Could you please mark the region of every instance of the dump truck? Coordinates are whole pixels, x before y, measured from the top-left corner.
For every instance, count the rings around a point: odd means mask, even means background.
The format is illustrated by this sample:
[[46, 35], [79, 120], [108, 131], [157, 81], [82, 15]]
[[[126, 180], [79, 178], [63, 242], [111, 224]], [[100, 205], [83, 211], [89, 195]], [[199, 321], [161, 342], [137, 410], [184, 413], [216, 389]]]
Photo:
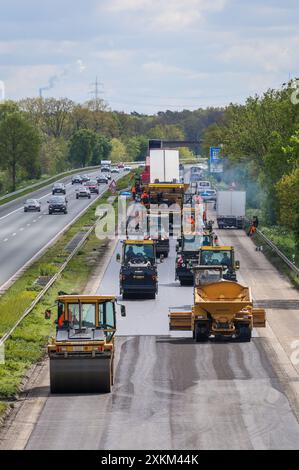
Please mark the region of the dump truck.
[[239, 261], [235, 260], [234, 246], [203, 246], [200, 248], [199, 259], [199, 265], [202, 266], [223, 266], [223, 278], [227, 280], [237, 281], [236, 272], [240, 267]]
[[170, 312], [169, 317], [169, 327], [170, 331], [192, 331], [193, 335], [193, 339], [197, 342], [203, 342], [208, 341], [211, 337], [218, 338], [222, 338], [235, 339], [242, 342], [249, 342], [251, 339], [253, 327], [266, 327], [266, 314], [264, 309], [253, 307], [253, 302], [250, 288], [233, 281], [219, 280], [205, 284], [199, 281], [200, 277], [199, 273], [205, 269], [213, 268], [213, 266], [205, 267], [194, 267], [195, 286], [194, 284], [194, 304], [190, 311], [179, 310], [177, 309]]
[[194, 279], [194, 274], [192, 269], [194, 265], [198, 265], [199, 261], [199, 257], [200, 249], [204, 246], [209, 246], [213, 245], [213, 236], [204, 232], [202, 234], [188, 235], [183, 235], [181, 239], [177, 245], [177, 252], [175, 272], [175, 279], [180, 281], [181, 286], [186, 285], [193, 285]]
[[136, 296], [144, 298], [155, 298], [158, 291], [158, 277], [156, 260], [155, 245], [154, 240], [123, 240], [122, 255], [117, 254], [117, 261], [121, 262], [120, 277], [120, 293], [124, 300], [130, 296]]
[[[58, 295], [57, 304], [56, 334], [48, 345], [48, 354], [50, 362], [50, 385], [51, 393], [110, 393], [113, 382], [114, 338], [116, 330], [116, 297], [100, 295]], [[125, 307], [121, 305], [121, 315], [125, 317]]]

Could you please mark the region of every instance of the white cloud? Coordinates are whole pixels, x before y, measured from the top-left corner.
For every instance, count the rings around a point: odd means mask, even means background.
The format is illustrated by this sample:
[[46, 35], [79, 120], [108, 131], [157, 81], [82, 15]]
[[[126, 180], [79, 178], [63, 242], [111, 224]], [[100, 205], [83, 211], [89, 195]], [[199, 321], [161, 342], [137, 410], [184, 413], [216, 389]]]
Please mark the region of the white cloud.
[[262, 70], [275, 73], [281, 71], [286, 70], [286, 73], [298, 63], [297, 53], [299, 45], [299, 37], [294, 38], [273, 40], [271, 42], [267, 42], [262, 39], [250, 40], [239, 40], [237, 44], [234, 44], [228, 47], [219, 58], [227, 63], [237, 63], [239, 67], [243, 65], [247, 67], [257, 67]]
[[142, 64], [142, 69], [148, 74], [159, 77], [164, 76], [174, 76], [178, 77], [179, 76], [188, 79], [205, 79], [209, 77], [209, 74], [205, 73], [201, 73], [175, 66], [156, 61], [153, 61]]
[[189, 27], [198, 23], [206, 12], [221, 11], [225, 7], [229, 0], [141, 0], [109, 0], [106, 4], [100, 8], [110, 12], [119, 14], [122, 13], [138, 13], [139, 21], [144, 24], [147, 29], [157, 30], [167, 32], [173, 31], [174, 32], [184, 30]]
[[107, 49], [109, 50], [104, 50], [95, 52], [93, 55], [94, 58], [102, 60], [113, 66], [120, 66], [124, 64], [127, 64], [132, 57], [136, 53], [130, 50], [122, 49], [117, 50], [115, 49]]

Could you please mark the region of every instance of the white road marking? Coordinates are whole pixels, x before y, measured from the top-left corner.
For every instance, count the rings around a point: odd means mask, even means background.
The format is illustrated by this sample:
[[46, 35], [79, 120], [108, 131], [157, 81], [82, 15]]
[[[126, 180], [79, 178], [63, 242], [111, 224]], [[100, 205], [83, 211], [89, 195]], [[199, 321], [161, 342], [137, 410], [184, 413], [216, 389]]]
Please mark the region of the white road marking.
[[8, 241], [8, 240], [7, 238], [2, 241], [6, 242]]
[[18, 234], [15, 233], [13, 233], [12, 236], [14, 237]]
[[23, 231], [24, 229], [24, 227], [22, 227], [18, 230]]

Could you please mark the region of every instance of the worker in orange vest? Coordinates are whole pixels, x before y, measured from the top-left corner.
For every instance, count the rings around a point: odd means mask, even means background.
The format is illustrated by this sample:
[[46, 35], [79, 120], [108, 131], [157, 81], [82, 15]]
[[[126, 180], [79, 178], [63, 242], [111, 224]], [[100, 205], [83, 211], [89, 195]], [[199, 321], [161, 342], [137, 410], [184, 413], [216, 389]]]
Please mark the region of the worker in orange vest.
[[133, 185], [132, 190], [131, 190], [133, 199], [135, 202], [136, 196], [136, 189], [135, 185]]

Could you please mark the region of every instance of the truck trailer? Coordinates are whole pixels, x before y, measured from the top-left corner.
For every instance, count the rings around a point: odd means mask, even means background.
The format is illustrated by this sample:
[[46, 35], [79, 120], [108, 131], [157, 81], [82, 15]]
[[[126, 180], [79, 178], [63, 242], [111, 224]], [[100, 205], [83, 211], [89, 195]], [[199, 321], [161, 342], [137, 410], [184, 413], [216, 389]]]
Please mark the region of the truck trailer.
[[216, 209], [218, 229], [233, 228], [242, 229], [244, 225], [246, 202], [246, 191], [218, 191], [217, 194]]

